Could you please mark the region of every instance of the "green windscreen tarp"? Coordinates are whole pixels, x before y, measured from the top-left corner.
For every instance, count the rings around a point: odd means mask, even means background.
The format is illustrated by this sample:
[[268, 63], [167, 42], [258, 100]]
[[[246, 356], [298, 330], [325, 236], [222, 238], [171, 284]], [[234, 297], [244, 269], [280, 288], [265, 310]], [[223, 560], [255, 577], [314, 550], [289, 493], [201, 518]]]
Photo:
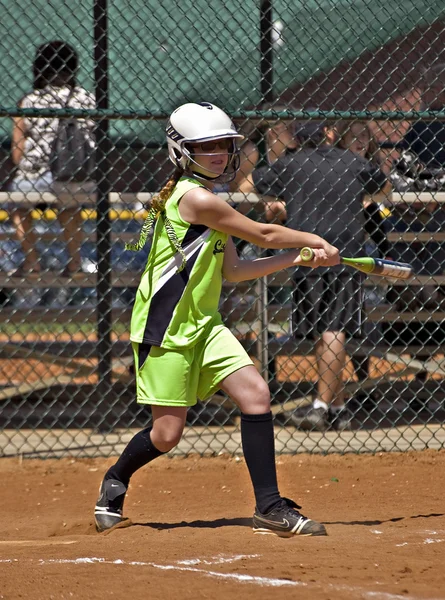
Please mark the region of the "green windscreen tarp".
[[[230, 111], [256, 106], [261, 101], [260, 80], [260, 2], [256, 0], [171, 1], [147, 0], [110, 0], [108, 4], [110, 105], [114, 109], [150, 110], [168, 112], [184, 101], [208, 100]], [[342, 0], [274, 0], [273, 5], [273, 20], [282, 24], [281, 38], [274, 37], [274, 91], [277, 96], [297, 82], [302, 82], [346, 60], [351, 61], [366, 50], [377, 48], [396, 38], [401, 38], [416, 27], [427, 25], [445, 14], [445, 2], [441, 0]], [[80, 55], [79, 83], [90, 90], [94, 90], [93, 33], [93, 0], [60, 1], [52, 0], [0, 0], [3, 15], [0, 24], [0, 104], [8, 107], [16, 105], [19, 98], [32, 87], [32, 63], [36, 46], [51, 39], [61, 39], [73, 45]], [[121, 121], [112, 123], [112, 136], [138, 137], [154, 141], [163, 139], [163, 123]]]

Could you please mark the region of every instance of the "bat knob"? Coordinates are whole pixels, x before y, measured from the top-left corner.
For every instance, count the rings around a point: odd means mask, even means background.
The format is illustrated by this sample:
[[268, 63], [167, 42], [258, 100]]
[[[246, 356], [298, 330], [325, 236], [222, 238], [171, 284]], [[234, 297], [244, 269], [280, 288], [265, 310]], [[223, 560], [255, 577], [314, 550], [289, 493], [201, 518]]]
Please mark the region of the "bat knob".
[[314, 256], [314, 253], [312, 249], [308, 247], [303, 247], [300, 252], [300, 256], [302, 260], [303, 261], [307, 262], [312, 260]]

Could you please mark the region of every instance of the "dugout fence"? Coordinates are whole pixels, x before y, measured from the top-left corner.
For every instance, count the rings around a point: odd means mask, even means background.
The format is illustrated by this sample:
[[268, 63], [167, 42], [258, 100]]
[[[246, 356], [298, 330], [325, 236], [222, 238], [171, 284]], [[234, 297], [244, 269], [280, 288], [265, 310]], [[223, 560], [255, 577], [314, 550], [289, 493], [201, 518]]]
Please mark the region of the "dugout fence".
[[[0, 351], [0, 456], [101, 456], [118, 452], [133, 430], [150, 423], [150, 411], [135, 404], [129, 323], [132, 301], [149, 248], [135, 254], [124, 251], [124, 242], [136, 239], [151, 200], [171, 173], [162, 132], [170, 110], [185, 101], [211, 101], [228, 111], [247, 138], [240, 150], [244, 176], [218, 193], [236, 208], [256, 220], [281, 220], [279, 198], [260, 195], [252, 184], [251, 170], [271, 167], [282, 153], [295, 150], [294, 127], [304, 121], [326, 124], [330, 143], [337, 143], [341, 132], [352, 132], [353, 151], [361, 151], [365, 129], [372, 136], [371, 156], [391, 181], [390, 191], [363, 196], [363, 206], [376, 206], [374, 227], [385, 234], [389, 257], [414, 264], [416, 276], [406, 284], [368, 277], [363, 285], [364, 319], [361, 335], [348, 341], [346, 366], [339, 377], [353, 418], [348, 431], [303, 431], [294, 425], [292, 414], [315, 398], [317, 377], [314, 344], [298, 335], [293, 273], [289, 270], [254, 282], [224, 286], [221, 310], [228, 325], [245, 346], [270, 386], [279, 452], [382, 451], [443, 446], [444, 389], [445, 275], [444, 233], [445, 157], [445, 55], [442, 47], [445, 7], [442, 2], [374, 2], [372, 6], [352, 1], [305, 4], [296, 0], [198, 3], [172, 3], [81, 0], [74, 9], [63, 1], [2, 2], [0, 125], [3, 137], [0, 176], [0, 300], [2, 304]], [[96, 148], [95, 188], [79, 182], [62, 190], [40, 183], [59, 118], [91, 124]], [[190, 410], [186, 433], [178, 453], [240, 452], [239, 412], [227, 397], [218, 394]], [[45, 87], [30, 97], [36, 82], [36, 49], [56, 39], [68, 43], [78, 55], [77, 85], [95, 97], [94, 105], [64, 106], [54, 88], [53, 98], [42, 105]], [[72, 237], [80, 240], [80, 273], [69, 273], [70, 247], [66, 240], [64, 212], [69, 207], [77, 224]], [[381, 251], [368, 227], [366, 253], [376, 256]], [[258, 249], [239, 243], [239, 251], [246, 259], [260, 255]], [[332, 209], [333, 223], [344, 210], [340, 200]], [[319, 193], [315, 184], [306, 210], [308, 214]], [[409, 132], [420, 128], [426, 136], [422, 143]], [[34, 265], [25, 259], [37, 250]]]

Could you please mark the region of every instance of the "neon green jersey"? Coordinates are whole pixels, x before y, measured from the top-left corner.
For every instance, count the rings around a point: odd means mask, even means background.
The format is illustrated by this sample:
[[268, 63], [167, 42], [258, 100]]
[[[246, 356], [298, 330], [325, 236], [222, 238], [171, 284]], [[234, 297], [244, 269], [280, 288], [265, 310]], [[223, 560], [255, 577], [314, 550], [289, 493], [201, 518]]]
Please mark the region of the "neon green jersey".
[[182, 347], [191, 347], [205, 337], [207, 328], [215, 324], [215, 319], [221, 321], [218, 308], [222, 285], [222, 269], [225, 247], [228, 235], [208, 228], [203, 225], [193, 225], [184, 221], [179, 214], [179, 202], [186, 192], [196, 187], [204, 187], [199, 182], [191, 178], [183, 177], [179, 181], [166, 204], [165, 213], [171, 222], [187, 259], [186, 266], [181, 272], [177, 272], [181, 259], [168, 237], [162, 215], [158, 219], [155, 226], [152, 243], [146, 266], [138, 288], [132, 314], [130, 338], [133, 342], [144, 343], [171, 349]]

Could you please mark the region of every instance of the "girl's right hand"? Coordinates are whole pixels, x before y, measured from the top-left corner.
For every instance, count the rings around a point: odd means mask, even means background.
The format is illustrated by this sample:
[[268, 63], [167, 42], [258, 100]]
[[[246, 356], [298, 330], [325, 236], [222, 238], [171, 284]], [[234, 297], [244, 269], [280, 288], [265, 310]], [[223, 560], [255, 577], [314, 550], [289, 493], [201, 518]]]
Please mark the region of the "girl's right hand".
[[319, 264], [316, 266], [334, 266], [340, 264], [340, 253], [338, 249], [327, 242], [323, 239], [323, 247], [322, 249], [324, 253], [323, 260], [323, 264]]

